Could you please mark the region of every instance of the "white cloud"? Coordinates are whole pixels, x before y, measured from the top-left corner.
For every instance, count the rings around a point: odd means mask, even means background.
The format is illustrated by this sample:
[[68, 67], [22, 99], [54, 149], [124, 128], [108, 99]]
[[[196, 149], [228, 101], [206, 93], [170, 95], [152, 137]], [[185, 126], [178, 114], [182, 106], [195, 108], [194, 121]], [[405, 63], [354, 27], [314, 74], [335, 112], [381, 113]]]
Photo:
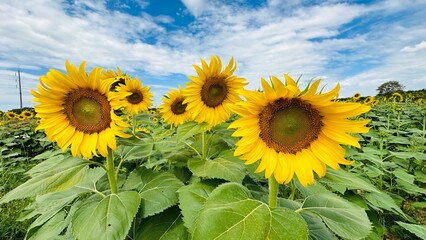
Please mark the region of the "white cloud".
[[405, 52], [414, 52], [426, 49], [426, 41], [423, 41], [413, 46], [407, 46], [405, 47], [400, 51]]
[[203, 11], [207, 2], [205, 1], [207, 0], [181, 0], [188, 10], [193, 16], [197, 18]]
[[[426, 85], [424, 77], [426, 57], [423, 51], [425, 47], [426, 26], [421, 17], [425, 15], [426, 4], [421, 1], [412, 1], [406, 4], [401, 1], [379, 1], [370, 5], [328, 2], [317, 5], [307, 5], [305, 1], [294, 0], [290, 2], [279, 0], [271, 0], [254, 8], [227, 1], [198, 1], [182, 0], [190, 12], [197, 18], [187, 26], [177, 26], [172, 17], [163, 15], [152, 16], [145, 12], [135, 16], [107, 9], [104, 0], [76, 1], [74, 5], [48, 0], [27, 1], [0, 1], [0, 57], [0, 70], [13, 71], [19, 64], [22, 69], [32, 73], [39, 69], [54, 68], [63, 69], [66, 58], [76, 65], [86, 59], [89, 68], [95, 65], [114, 69], [117, 65], [124, 71], [145, 81], [144, 74], [164, 77], [173, 74], [195, 75], [192, 64], [200, 64], [200, 57], [207, 59], [212, 55], [220, 55], [225, 65], [233, 55], [238, 65], [236, 73], [248, 79], [251, 88], [259, 88], [259, 78], [275, 75], [281, 78], [284, 72], [296, 78], [303, 73], [303, 83], [314, 77], [322, 77], [331, 89], [338, 81], [342, 82], [341, 96], [350, 96], [356, 91], [374, 96], [377, 85], [389, 80], [399, 80], [408, 88], [422, 88]], [[152, 88], [158, 101], [166, 90], [158, 86], [167, 84], [167, 90], [172, 83], [156, 81]], [[28, 83], [28, 88], [36, 88], [37, 76], [33, 75]], [[142, 7], [146, 6], [146, 1], [141, 1]], [[168, 25], [174, 25], [173, 30], [168, 29]], [[405, 17], [401, 19], [401, 12], [405, 12]]]

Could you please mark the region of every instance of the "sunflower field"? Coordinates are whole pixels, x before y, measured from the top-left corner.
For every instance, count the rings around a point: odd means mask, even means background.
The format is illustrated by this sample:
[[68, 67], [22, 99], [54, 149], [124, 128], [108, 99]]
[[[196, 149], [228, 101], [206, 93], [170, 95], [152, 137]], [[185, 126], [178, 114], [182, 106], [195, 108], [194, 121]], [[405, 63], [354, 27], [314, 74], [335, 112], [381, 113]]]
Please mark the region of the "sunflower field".
[[426, 116], [426, 91], [396, 93], [386, 96], [362, 96], [358, 93], [347, 99], [338, 98], [340, 85], [327, 92], [322, 91], [321, 80], [312, 80], [304, 87], [287, 74], [260, 80], [262, 89], [255, 91], [245, 89], [247, 79], [234, 75], [237, 66], [233, 58], [224, 66], [219, 57], [213, 55], [208, 63], [202, 59], [200, 65], [193, 65], [195, 71], [185, 86], [178, 86], [162, 98], [162, 104], [153, 109], [153, 95], [150, 88], [120, 70], [106, 70], [96, 67], [87, 73], [84, 61], [78, 68], [66, 61], [66, 74], [54, 69], [41, 76], [38, 88], [31, 91], [36, 103], [34, 109], [12, 110], [0, 115], [0, 239], [238, 239], [426, 239]]

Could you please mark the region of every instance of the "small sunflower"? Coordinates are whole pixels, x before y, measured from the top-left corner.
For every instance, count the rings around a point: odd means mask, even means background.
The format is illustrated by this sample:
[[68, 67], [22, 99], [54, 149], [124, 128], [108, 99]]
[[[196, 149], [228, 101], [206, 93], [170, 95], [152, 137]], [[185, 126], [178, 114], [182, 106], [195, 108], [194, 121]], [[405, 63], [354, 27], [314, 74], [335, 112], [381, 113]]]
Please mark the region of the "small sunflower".
[[85, 62], [81, 63], [79, 70], [73, 65], [66, 61], [66, 68], [68, 76], [52, 68], [45, 76], [40, 77], [40, 83], [37, 88], [38, 91], [31, 90], [31, 93], [34, 97], [34, 101], [40, 103], [35, 106], [36, 115], [42, 120], [35, 130], [44, 129], [47, 138], [54, 142], [64, 151], [69, 145], [73, 156], [82, 156], [87, 159], [91, 159], [93, 155], [97, 155], [97, 149], [102, 156], [107, 156], [109, 148], [113, 150], [117, 149], [115, 136], [126, 137], [131, 137], [122, 131], [129, 125], [114, 113], [114, 106], [119, 106], [116, 98], [109, 97], [109, 88], [114, 80], [101, 80], [100, 75], [103, 69], [95, 67], [88, 75], [85, 70]]
[[125, 78], [125, 84], [119, 84], [116, 88], [116, 92], [110, 94], [115, 97], [120, 98], [120, 96], [126, 95], [126, 97], [120, 99], [120, 104], [124, 104], [125, 111], [130, 114], [136, 114], [143, 111], [147, 111], [150, 106], [151, 106], [153, 102], [152, 97], [153, 99], [153, 95], [150, 91], [150, 88], [147, 86], [143, 87], [140, 81], [136, 79]]
[[159, 121], [159, 119], [155, 117], [152, 119], [153, 123], [157, 124]]
[[26, 110], [25, 110], [20, 114], [23, 115], [25, 118], [30, 119], [34, 117], [34, 113], [30, 111]]
[[370, 97], [368, 97], [364, 100], [364, 104], [369, 104], [373, 102], [374, 101], [374, 97], [368, 96]]
[[198, 76], [188, 76], [191, 82], [187, 83], [182, 95], [186, 98], [182, 104], [187, 104], [186, 110], [191, 112], [192, 116], [197, 123], [206, 122], [211, 126], [215, 126], [229, 119], [231, 113], [229, 106], [241, 100], [239, 96], [238, 91], [242, 89], [247, 84], [244, 78], [242, 78], [232, 75], [236, 69], [236, 65], [232, 57], [226, 68], [222, 70], [222, 62], [218, 56], [212, 56], [209, 65], [201, 58], [202, 67], [193, 64]]
[[136, 132], [148, 134], [150, 133], [150, 130], [146, 128], [142, 127], [139, 127], [135, 129]]
[[404, 99], [402, 95], [400, 93], [396, 92], [391, 95], [394, 97], [398, 97], [399, 98], [399, 102], [402, 102]]
[[20, 121], [24, 121], [26, 118], [24, 115], [20, 114], [19, 115], [18, 114], [16, 118]]
[[359, 93], [355, 93], [352, 98], [355, 100], [358, 100], [361, 96], [361, 94]]
[[244, 90], [241, 94], [248, 100], [230, 108], [242, 117], [233, 122], [229, 127], [238, 129], [232, 135], [241, 138], [236, 144], [237, 147], [234, 154], [244, 160], [246, 164], [251, 164], [261, 159], [256, 172], [265, 171], [265, 177], [269, 178], [273, 175], [278, 183], [285, 184], [291, 181], [295, 173], [302, 185], [306, 186], [314, 182], [314, 171], [320, 178], [326, 174], [326, 164], [334, 169], [340, 169], [339, 163], [348, 165], [352, 163], [345, 159], [345, 150], [339, 144], [345, 144], [360, 147], [359, 140], [347, 133], [366, 133], [369, 129], [365, 126], [370, 120], [353, 121], [347, 119], [368, 111], [371, 107], [357, 103], [350, 103], [333, 101], [337, 98], [340, 86], [338, 84], [331, 92], [316, 94], [320, 80], [316, 80], [302, 93], [295, 81], [285, 74], [286, 86], [277, 77], [272, 77], [272, 86], [263, 79], [261, 81], [264, 92]]
[[119, 84], [125, 84], [125, 79], [129, 79], [130, 77], [127, 75], [122, 73], [120, 68], [118, 66], [116, 72], [112, 71], [114, 70], [108, 69], [107, 71], [103, 72], [102, 72], [100, 77], [102, 80], [113, 79], [114, 79], [114, 82], [111, 84], [110, 91], [115, 91]]
[[9, 119], [16, 119], [18, 115], [16, 113], [12, 112], [8, 111], [10, 112], [6, 112], [6, 117]]
[[182, 89], [179, 84], [178, 90], [174, 89], [167, 93], [166, 97], [161, 99], [163, 102], [163, 104], [159, 106], [160, 112], [165, 122], [172, 125], [177, 126], [186, 122], [191, 118], [190, 112], [186, 110], [188, 104], [182, 104], [185, 99], [182, 93]]
[[372, 106], [377, 106], [375, 105], [379, 104], [380, 101], [377, 99], [376, 99], [372, 102]]

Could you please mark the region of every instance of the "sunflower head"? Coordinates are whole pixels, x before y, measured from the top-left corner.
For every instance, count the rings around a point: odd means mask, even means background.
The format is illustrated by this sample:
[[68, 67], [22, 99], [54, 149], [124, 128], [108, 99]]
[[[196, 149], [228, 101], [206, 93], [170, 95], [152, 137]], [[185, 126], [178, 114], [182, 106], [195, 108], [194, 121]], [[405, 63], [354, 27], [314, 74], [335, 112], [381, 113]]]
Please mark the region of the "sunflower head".
[[85, 62], [82, 63], [78, 69], [67, 61], [66, 64], [67, 75], [52, 68], [45, 76], [40, 77], [40, 83], [37, 88], [38, 91], [31, 90], [31, 93], [34, 97], [34, 101], [39, 103], [34, 107], [40, 122], [35, 130], [44, 129], [47, 138], [54, 142], [64, 151], [70, 145], [73, 156], [82, 156], [87, 159], [91, 158], [99, 152], [103, 156], [108, 155], [108, 148], [117, 149], [115, 136], [127, 137], [131, 136], [122, 132], [128, 125], [114, 114], [114, 106], [120, 106], [116, 99], [109, 96], [109, 89], [114, 79], [102, 80], [100, 76], [102, 72], [101, 68], [95, 67], [88, 75], [85, 70]]
[[370, 96], [368, 97], [364, 100], [364, 104], [370, 104], [374, 101], [374, 97]]
[[124, 107], [126, 112], [130, 114], [136, 114], [143, 111], [147, 111], [150, 106], [152, 106], [153, 100], [152, 101], [153, 96], [148, 86], [143, 87], [141, 83], [138, 79], [125, 78], [124, 84], [119, 84], [116, 88], [116, 92], [110, 94], [115, 98], [119, 98]]
[[6, 116], [7, 118], [13, 120], [11, 119], [16, 119], [18, 115], [15, 113], [11, 111], [7, 112], [6, 111]]
[[152, 120], [154, 124], [155, 124], [159, 123], [159, 119], [155, 117], [152, 119]]
[[160, 112], [165, 122], [172, 125], [177, 126], [186, 122], [191, 119], [190, 111], [187, 111], [187, 104], [183, 103], [185, 99], [182, 93], [182, 88], [179, 84], [178, 90], [174, 89], [167, 93], [165, 97], [161, 99], [163, 102], [163, 104], [159, 106]]
[[26, 118], [30, 119], [34, 117], [34, 113], [30, 111], [26, 110], [25, 110], [20, 114], [22, 115]]
[[313, 82], [305, 91], [301, 91], [294, 80], [289, 75], [285, 75], [286, 85], [276, 77], [272, 77], [272, 85], [262, 79], [263, 92], [243, 90], [242, 94], [247, 101], [240, 102], [236, 105], [230, 106], [232, 110], [241, 116], [228, 127], [237, 129], [232, 136], [241, 137], [236, 146], [235, 155], [246, 161], [246, 164], [251, 164], [261, 159], [256, 172], [265, 171], [265, 178], [273, 177], [280, 183], [289, 183], [295, 174], [303, 186], [314, 183], [314, 171], [320, 178], [326, 174], [326, 165], [334, 169], [339, 169], [339, 164], [352, 164], [344, 158], [345, 151], [339, 144], [346, 144], [359, 147], [358, 139], [347, 133], [364, 133], [368, 131], [367, 124], [369, 120], [356, 121], [347, 119], [368, 111], [371, 107], [358, 103], [335, 102], [339, 89], [339, 85], [329, 92], [323, 93], [317, 93], [320, 80]]
[[380, 100], [376, 99], [372, 102], [372, 106], [377, 106], [375, 105], [379, 104]]
[[222, 62], [218, 56], [212, 56], [208, 65], [202, 58], [201, 61], [201, 67], [193, 65], [198, 75], [199, 76], [187, 76], [191, 81], [187, 83], [183, 95], [185, 98], [183, 104], [187, 104], [186, 110], [190, 112], [195, 121], [200, 122], [206, 122], [211, 126], [215, 126], [229, 119], [231, 113], [229, 106], [241, 100], [238, 91], [243, 89], [243, 87], [247, 84], [244, 78], [240, 78], [234, 75], [233, 74], [236, 69], [236, 65], [233, 58], [231, 59], [226, 67], [222, 70]]
[[361, 94], [359, 93], [355, 93], [352, 98], [355, 100], [358, 100], [361, 96]]

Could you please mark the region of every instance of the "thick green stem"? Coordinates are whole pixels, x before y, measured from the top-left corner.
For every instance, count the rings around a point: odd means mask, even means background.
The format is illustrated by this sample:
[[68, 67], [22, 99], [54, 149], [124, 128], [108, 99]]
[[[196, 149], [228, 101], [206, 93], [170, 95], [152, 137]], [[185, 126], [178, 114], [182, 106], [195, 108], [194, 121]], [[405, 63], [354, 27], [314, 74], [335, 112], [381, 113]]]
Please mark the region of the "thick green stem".
[[275, 179], [273, 175], [271, 176], [270, 176], [268, 180], [269, 188], [269, 206], [271, 209], [276, 208], [277, 204], [278, 191], [279, 185]]
[[205, 131], [203, 131], [202, 134], [202, 152], [201, 156], [202, 154], [202, 159], [205, 160], [206, 160], [206, 148], [205, 135]]
[[117, 194], [118, 192], [117, 186], [117, 182], [114, 169], [114, 161], [112, 149], [108, 148], [107, 165], [107, 173], [111, 191], [113, 194]]

